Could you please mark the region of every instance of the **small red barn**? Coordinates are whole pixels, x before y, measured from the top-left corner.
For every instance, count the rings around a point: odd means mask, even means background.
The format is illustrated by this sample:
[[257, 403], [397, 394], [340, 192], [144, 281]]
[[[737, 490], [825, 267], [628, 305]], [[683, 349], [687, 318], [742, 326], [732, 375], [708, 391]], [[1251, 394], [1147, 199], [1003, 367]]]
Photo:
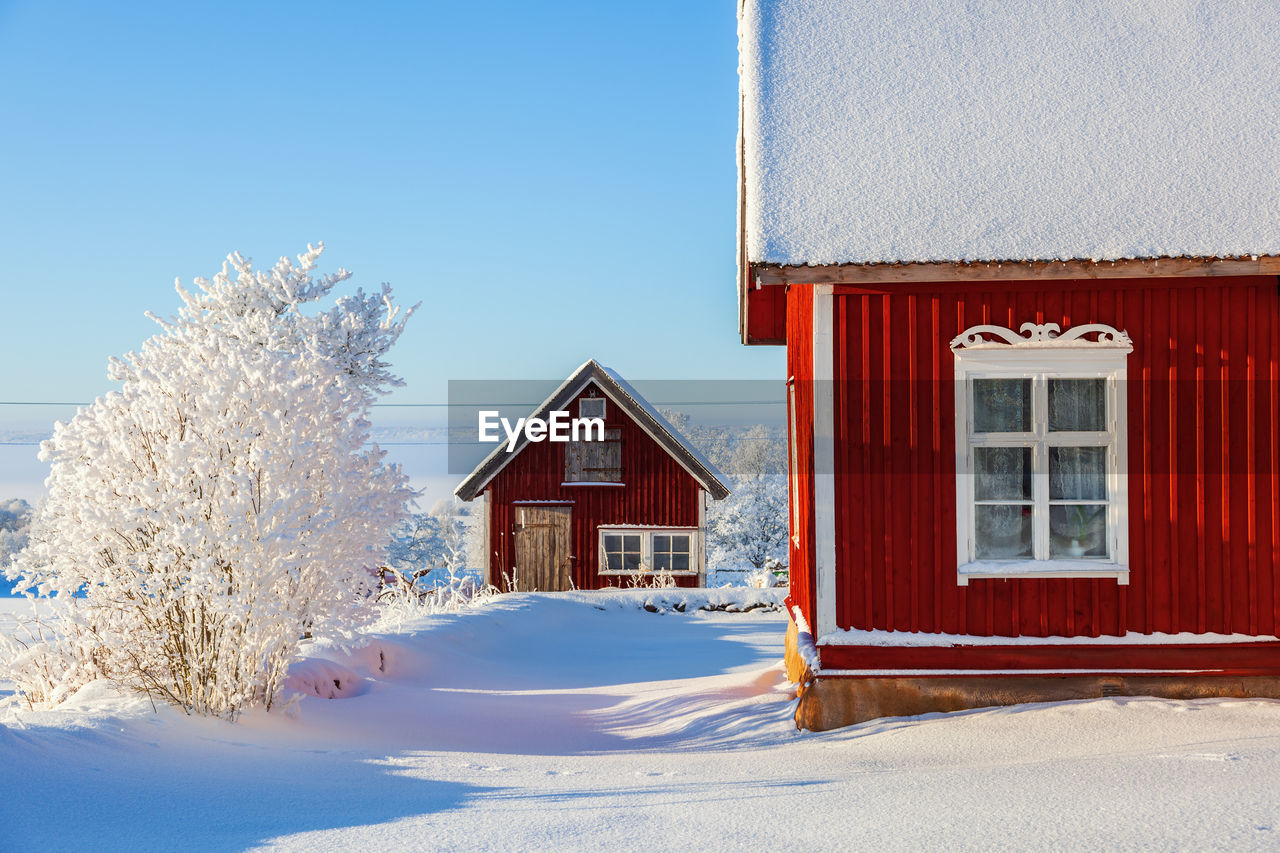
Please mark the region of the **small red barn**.
[[722, 499], [730, 493], [722, 474], [617, 373], [591, 360], [581, 366], [529, 416], [545, 420], [554, 412], [566, 412], [569, 418], [604, 418], [604, 441], [534, 442], [522, 433], [510, 452], [501, 444], [458, 486], [454, 493], [467, 502], [484, 494], [487, 547], [485, 570], [490, 583], [521, 589], [547, 591], [624, 586], [640, 572], [669, 572], [679, 586], [701, 586], [705, 577], [705, 499]]
[[792, 512], [790, 674], [802, 684], [797, 724], [822, 729], [886, 715], [1110, 694], [1280, 696], [1280, 69], [1280, 9], [1192, 2], [1169, 14], [1122, 2], [853, 4], [744, 0], [741, 13], [740, 318], [744, 343], [788, 348]]

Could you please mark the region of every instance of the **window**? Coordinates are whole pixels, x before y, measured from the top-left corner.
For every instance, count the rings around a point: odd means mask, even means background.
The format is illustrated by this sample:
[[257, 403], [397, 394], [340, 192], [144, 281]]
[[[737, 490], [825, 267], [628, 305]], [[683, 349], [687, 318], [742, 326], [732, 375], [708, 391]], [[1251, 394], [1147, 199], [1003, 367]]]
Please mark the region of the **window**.
[[579, 417], [584, 418], [606, 418], [606, 400], [602, 397], [589, 397], [583, 398], [579, 401]]
[[654, 533], [651, 540], [652, 544], [652, 562], [654, 571], [686, 572], [690, 570], [691, 560], [691, 535], [687, 533], [671, 534], [661, 533]]
[[600, 532], [600, 574], [628, 574], [645, 571], [661, 571], [676, 574], [697, 574], [698, 562], [695, 550], [697, 531], [691, 528], [656, 528], [650, 529], [601, 527]]
[[997, 326], [975, 326], [951, 342], [956, 362], [957, 542], [959, 583], [982, 577], [1114, 577], [1128, 583], [1123, 385], [1126, 357], [1133, 347], [1125, 333], [1097, 324], [1078, 326], [1060, 335], [1057, 324], [1027, 324], [1022, 327], [1025, 336]]
[[571, 441], [565, 444], [565, 459], [564, 484], [580, 485], [601, 484], [622, 485], [621, 446], [621, 427], [604, 429], [604, 441]]
[[641, 541], [642, 537], [638, 534], [627, 534], [616, 533], [602, 535], [602, 551], [604, 558], [601, 568], [610, 571], [639, 571], [643, 554]]

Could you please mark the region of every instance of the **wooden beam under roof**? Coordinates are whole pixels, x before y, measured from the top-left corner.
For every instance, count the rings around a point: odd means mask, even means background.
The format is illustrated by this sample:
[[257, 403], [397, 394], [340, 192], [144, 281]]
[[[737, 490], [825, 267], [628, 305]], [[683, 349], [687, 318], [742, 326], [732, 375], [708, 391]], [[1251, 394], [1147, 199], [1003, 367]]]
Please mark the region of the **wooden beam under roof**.
[[757, 286], [795, 284], [973, 281], [1136, 278], [1265, 275], [1280, 275], [1280, 256], [1269, 255], [1241, 258], [1160, 258], [1107, 261], [1078, 260], [1058, 261], [938, 262], [867, 264], [837, 264], [805, 266], [752, 263], [751, 270]]

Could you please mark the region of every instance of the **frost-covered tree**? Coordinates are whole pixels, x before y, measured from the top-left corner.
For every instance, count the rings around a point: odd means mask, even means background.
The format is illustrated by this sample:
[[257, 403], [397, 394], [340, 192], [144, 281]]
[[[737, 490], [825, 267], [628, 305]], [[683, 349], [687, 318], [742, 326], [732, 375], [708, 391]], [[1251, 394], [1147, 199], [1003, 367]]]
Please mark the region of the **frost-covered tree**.
[[197, 279], [194, 292], [177, 285], [182, 304], [175, 319], [152, 317], [162, 329], [137, 351], [109, 362], [109, 376], [122, 385], [77, 413], [42, 445], [41, 459], [50, 463], [49, 494], [30, 529], [30, 545], [9, 573], [21, 589], [56, 598], [58, 642], [35, 646], [9, 668], [31, 701], [56, 702], [83, 683], [100, 676], [197, 713], [232, 715], [249, 704], [271, 707], [301, 638], [312, 632], [346, 636], [371, 616], [356, 590], [382, 561], [390, 532], [406, 513], [407, 479], [370, 441], [367, 410], [379, 394], [400, 383], [384, 359], [412, 310], [400, 314], [385, 284], [378, 293], [341, 296], [328, 311], [315, 307], [351, 274], [312, 276], [322, 245], [262, 272], [234, 253], [211, 280]]
[[455, 571], [478, 565], [472, 558], [472, 553], [477, 547], [475, 518], [471, 515], [469, 505], [452, 496], [437, 502], [429, 513], [415, 513], [396, 527], [388, 549], [388, 564], [399, 570], [446, 569]]
[[439, 522], [443, 547], [443, 566], [453, 572], [467, 568], [467, 560], [468, 506], [456, 497], [451, 496], [440, 500], [433, 508], [432, 514]]
[[732, 481], [732, 492], [726, 500], [709, 505], [707, 519], [709, 551], [708, 559], [713, 566], [762, 568], [770, 558], [785, 561], [787, 557], [788, 509], [785, 439], [781, 432], [758, 424], [735, 438], [725, 472]]
[[760, 425], [739, 429], [694, 424], [687, 414], [663, 409], [662, 414], [674, 427], [694, 444], [730, 481], [731, 493], [725, 500], [708, 503], [706, 520], [708, 565], [714, 568], [739, 569], [750, 566], [760, 570], [769, 560], [784, 564], [788, 556], [788, 501], [786, 436], [783, 430]]
[[27, 532], [34, 511], [29, 503], [22, 499], [10, 499], [5, 501], [0, 501], [0, 570], [7, 566], [13, 557], [26, 547], [28, 539]]
[[428, 513], [415, 513], [400, 522], [392, 533], [387, 552], [387, 565], [402, 572], [412, 572], [441, 565], [444, 549], [439, 520]]

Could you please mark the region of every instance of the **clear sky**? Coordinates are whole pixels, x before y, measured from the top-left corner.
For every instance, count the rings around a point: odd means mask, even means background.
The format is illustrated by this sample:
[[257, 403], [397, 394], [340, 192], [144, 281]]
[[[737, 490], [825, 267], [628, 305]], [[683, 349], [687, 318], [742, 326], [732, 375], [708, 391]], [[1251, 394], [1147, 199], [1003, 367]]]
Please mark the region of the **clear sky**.
[[106, 359], [135, 347], [155, 329], [142, 312], [174, 313], [173, 279], [213, 274], [228, 251], [238, 249], [262, 265], [324, 239], [324, 268], [348, 267], [368, 287], [389, 280], [401, 301], [424, 303], [393, 355], [408, 384], [397, 400], [443, 399], [448, 378], [555, 378], [592, 356], [634, 378], [785, 378], [781, 349], [744, 348], [737, 342], [734, 295], [736, 28], [734, 0], [707, 2], [129, 3], [0, 2], [0, 241], [1, 345], [6, 366], [0, 398], [85, 400], [107, 390]]
[[[107, 390], [106, 358], [135, 348], [157, 328], [142, 313], [174, 314], [173, 280], [212, 275], [233, 248], [264, 266], [324, 239], [324, 270], [346, 267], [368, 288], [388, 280], [403, 303], [423, 302], [392, 357], [408, 384], [393, 401], [443, 401], [448, 379], [556, 379], [592, 356], [634, 379], [785, 379], [782, 349], [742, 347], [736, 333], [734, 239], [737, 78], [736, 0], [644, 2], [302, 3], [0, 2], [0, 358], [0, 401], [86, 401]], [[0, 405], [0, 430], [49, 412]], [[0, 470], [0, 484], [27, 474]]]

